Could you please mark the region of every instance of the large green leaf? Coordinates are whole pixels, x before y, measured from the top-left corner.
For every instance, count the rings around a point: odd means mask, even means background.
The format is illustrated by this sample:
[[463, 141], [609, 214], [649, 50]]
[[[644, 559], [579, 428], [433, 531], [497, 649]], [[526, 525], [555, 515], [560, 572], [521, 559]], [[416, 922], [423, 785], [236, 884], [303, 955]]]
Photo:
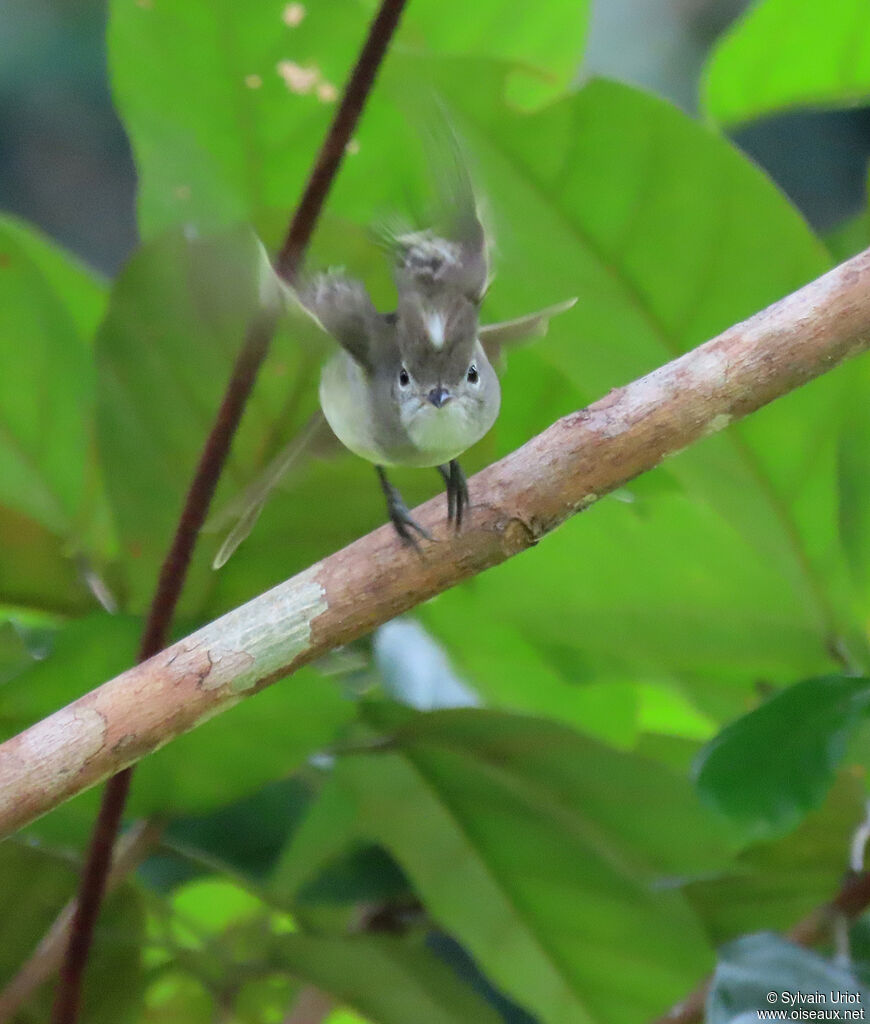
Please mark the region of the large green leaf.
[[512, 77], [509, 85], [511, 98], [525, 104], [542, 101], [567, 87], [575, 77], [580, 60], [590, 4], [587, 0], [553, 0], [536, 8], [532, 17], [506, 0], [482, 0], [452, 16], [445, 16], [444, 4], [438, 0], [421, 0], [409, 6], [399, 38], [400, 42], [421, 47], [428, 53], [465, 54], [514, 61], [523, 69]]
[[749, 120], [781, 109], [803, 106], [841, 107], [865, 103], [870, 93], [870, 11], [862, 0], [802, 0], [801, 4], [787, 0], [759, 0], [722, 36], [709, 60], [705, 90], [705, 104], [710, 115], [726, 124]]
[[225, 0], [214, 4], [203, 0], [181, 4], [142, 4], [132, 0], [117, 0], [112, 4], [109, 37], [110, 70], [116, 102], [131, 138], [140, 176], [139, 224], [146, 237], [180, 222], [204, 231], [250, 219], [272, 206], [287, 214], [295, 202], [333, 111], [334, 102], [323, 102], [322, 89], [340, 84], [364, 36], [366, 16], [357, 0], [332, 0], [327, 4], [305, 4], [303, 19], [295, 26], [285, 22], [285, 0], [273, 0], [248, 7]]
[[363, 1013], [373, 1024], [407, 1024], [410, 1014], [415, 1024], [455, 1024], [461, 1020], [495, 1024], [502, 1018], [416, 939], [403, 940], [385, 936], [361, 936], [343, 939], [289, 934], [276, 945], [275, 965], [329, 993], [335, 1000]]
[[821, 802], [845, 753], [846, 741], [865, 717], [870, 703], [870, 679], [831, 676], [799, 682], [730, 724], [703, 749], [696, 765], [698, 787], [705, 798], [752, 833], [782, 832], [793, 826], [806, 812]]
[[[157, 572], [171, 540], [193, 472], [215, 416], [248, 325], [261, 303], [262, 252], [251, 233], [238, 232], [216, 239], [188, 243], [180, 233], [172, 233], [140, 249], [113, 288], [109, 309], [97, 338], [99, 442], [129, 581], [128, 602], [139, 608], [150, 598]], [[269, 455], [274, 431], [283, 427], [286, 433], [301, 425], [316, 400], [310, 388], [294, 399], [297, 389], [313, 372], [312, 355], [283, 335], [276, 339], [272, 358], [246, 408], [245, 420], [233, 443], [233, 458], [225, 472], [227, 492], [237, 491], [245, 478], [239, 475], [240, 465], [248, 470]], [[212, 551], [195, 560], [185, 590], [186, 606], [194, 610], [216, 578], [208, 566]]]
[[[94, 277], [42, 237], [11, 218], [1, 218], [0, 223], [0, 363], [4, 369], [0, 379], [0, 506], [28, 517], [63, 541], [74, 544], [88, 527], [98, 499], [91, 447], [93, 396], [93, 376], [89, 348], [90, 335], [103, 301], [103, 287]], [[0, 592], [0, 601], [12, 597]], [[0, 561], [0, 582], [5, 567]]]
[[[396, 858], [436, 920], [466, 946], [494, 983], [546, 1021], [631, 1021], [660, 1009], [704, 969], [710, 955], [696, 922], [678, 893], [660, 884], [664, 876], [707, 870], [726, 856], [730, 841], [699, 807], [684, 781], [650, 762], [611, 751], [563, 727], [535, 720], [467, 709], [418, 715], [371, 709], [370, 716], [391, 738], [383, 752], [344, 759], [328, 794], [323, 821], [317, 805], [288, 851], [282, 882], [299, 884], [321, 858], [333, 858], [337, 844], [356, 834], [379, 842]], [[620, 974], [619, 965], [629, 962], [632, 972]]]
[[[113, 0], [109, 33], [110, 64], [116, 101], [130, 135], [140, 175], [139, 221], [145, 235], [182, 222], [205, 230], [263, 216], [269, 210], [280, 211], [285, 222], [297, 200], [334, 109], [334, 103], [364, 39], [375, 5], [352, 0], [299, 4], [270, 0], [247, 9], [227, 0], [164, 5]], [[513, 95], [526, 103], [568, 86], [579, 62], [588, 8], [587, 0], [559, 0], [537, 10], [533, 20], [519, 15], [507, 0], [486, 0], [451, 16], [437, 0], [422, 0], [408, 9], [399, 34], [399, 45], [426, 52], [471, 53], [509, 58], [540, 70], [514, 78]], [[388, 168], [385, 195], [396, 201], [388, 186], [393, 177]]]
[[2, 728], [5, 738], [32, 724], [128, 668], [135, 661], [136, 647], [141, 625], [137, 618], [100, 613], [76, 619], [57, 631], [49, 654], [43, 659], [33, 663], [3, 687]]

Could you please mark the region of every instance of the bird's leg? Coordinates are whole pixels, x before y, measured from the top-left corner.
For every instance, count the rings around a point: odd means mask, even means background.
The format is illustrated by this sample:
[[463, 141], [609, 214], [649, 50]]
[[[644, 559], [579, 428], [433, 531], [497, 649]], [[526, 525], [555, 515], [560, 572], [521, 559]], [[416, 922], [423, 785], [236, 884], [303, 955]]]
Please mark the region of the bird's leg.
[[439, 465], [437, 468], [443, 479], [446, 486], [446, 491], [448, 506], [448, 519], [451, 523], [455, 518], [456, 498], [452, 485], [451, 468], [447, 465]]
[[448, 505], [448, 521], [455, 522], [457, 531], [461, 528], [464, 510], [469, 506], [469, 498], [466, 480], [465, 476], [457, 460], [453, 459], [448, 465], [442, 465], [438, 468], [446, 484]]
[[416, 537], [409, 531], [409, 527], [417, 531], [420, 535], [429, 540], [433, 539], [430, 533], [413, 519], [399, 491], [389, 481], [383, 467], [375, 466], [382, 489], [387, 501], [387, 508], [389, 517], [396, 531], [403, 543], [410, 544], [419, 551], [420, 547]]

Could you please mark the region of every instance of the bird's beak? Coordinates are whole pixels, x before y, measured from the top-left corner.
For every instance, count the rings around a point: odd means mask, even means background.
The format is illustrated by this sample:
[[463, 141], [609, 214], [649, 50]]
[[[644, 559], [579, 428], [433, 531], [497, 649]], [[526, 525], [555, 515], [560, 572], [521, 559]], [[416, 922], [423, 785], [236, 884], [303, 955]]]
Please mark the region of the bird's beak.
[[442, 387], [436, 387], [431, 390], [428, 395], [428, 399], [436, 408], [440, 408], [450, 400], [452, 396], [446, 388]]

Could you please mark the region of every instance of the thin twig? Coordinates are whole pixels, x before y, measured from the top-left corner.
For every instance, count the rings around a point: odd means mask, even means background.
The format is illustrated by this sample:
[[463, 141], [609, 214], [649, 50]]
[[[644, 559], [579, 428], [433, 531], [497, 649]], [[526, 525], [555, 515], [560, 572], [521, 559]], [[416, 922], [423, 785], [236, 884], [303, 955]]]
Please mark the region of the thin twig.
[[329, 1015], [335, 1007], [335, 1000], [329, 995], [314, 986], [306, 985], [300, 989], [287, 1015], [284, 1020], [283, 1024], [321, 1024]]
[[[190, 488], [169, 553], [163, 563], [140, 647], [140, 662], [152, 656], [164, 646], [199, 531], [203, 525], [234, 436], [275, 329], [276, 313], [265, 310], [250, 326]], [[407, 0], [385, 0], [372, 24], [290, 226], [277, 262], [277, 271], [288, 283], [294, 280], [318, 218]], [[125, 769], [108, 781], [91, 841], [53, 1010], [54, 1024], [75, 1024], [85, 967], [110, 865], [112, 848], [117, 836], [131, 781], [131, 769]]]

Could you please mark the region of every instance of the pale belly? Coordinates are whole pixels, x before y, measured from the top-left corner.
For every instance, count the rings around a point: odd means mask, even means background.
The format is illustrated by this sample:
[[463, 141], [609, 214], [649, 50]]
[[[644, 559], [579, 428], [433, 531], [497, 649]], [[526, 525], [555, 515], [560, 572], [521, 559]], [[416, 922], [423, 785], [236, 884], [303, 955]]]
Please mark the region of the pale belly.
[[441, 408], [423, 407], [406, 430], [398, 424], [373, 415], [370, 402], [370, 393], [364, 372], [357, 363], [343, 352], [338, 352], [323, 368], [320, 384], [320, 401], [323, 412], [332, 430], [344, 446], [359, 456], [379, 465], [388, 466], [396, 465], [430, 467], [447, 463], [461, 454], [488, 431], [498, 410], [485, 422], [471, 425], [459, 403], [449, 403]]

